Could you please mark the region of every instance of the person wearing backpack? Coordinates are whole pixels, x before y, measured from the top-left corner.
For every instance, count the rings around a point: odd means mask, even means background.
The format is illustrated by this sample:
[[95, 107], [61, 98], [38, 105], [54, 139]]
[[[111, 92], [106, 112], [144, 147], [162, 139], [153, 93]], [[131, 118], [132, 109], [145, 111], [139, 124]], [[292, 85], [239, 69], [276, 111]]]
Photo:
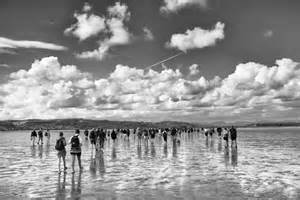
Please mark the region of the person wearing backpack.
[[226, 130], [223, 136], [223, 138], [225, 141], [225, 146], [227, 149], [228, 145], [229, 135], [228, 130]]
[[72, 173], [75, 173], [74, 164], [75, 166], [75, 157], [77, 157], [78, 163], [78, 164], [80, 171], [83, 169], [81, 165], [81, 151], [82, 141], [79, 135], [80, 134], [80, 130], [78, 128], [75, 132], [75, 134], [70, 138], [69, 142], [70, 146], [71, 144], [70, 153], [72, 157]]
[[55, 148], [57, 151], [58, 158], [59, 160], [58, 164], [59, 174], [61, 171], [61, 160], [63, 160], [64, 170], [65, 171], [67, 170], [65, 158], [66, 156], [66, 152], [65, 145], [66, 147], [66, 142], [63, 132], [60, 132], [59, 135], [59, 139], [57, 139], [56, 143]]

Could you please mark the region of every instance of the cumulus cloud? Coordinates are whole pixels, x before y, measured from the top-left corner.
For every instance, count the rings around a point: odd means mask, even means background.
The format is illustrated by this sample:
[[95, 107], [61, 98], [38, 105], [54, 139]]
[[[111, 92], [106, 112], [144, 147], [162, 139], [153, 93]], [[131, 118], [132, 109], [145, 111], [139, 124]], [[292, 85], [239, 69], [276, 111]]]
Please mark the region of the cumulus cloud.
[[77, 11], [74, 15], [77, 21], [76, 23], [71, 25], [69, 28], [65, 29], [64, 34], [67, 35], [72, 35], [76, 37], [81, 41], [85, 40], [91, 37], [96, 36], [102, 31], [105, 31], [106, 27], [105, 22], [105, 18], [93, 14], [89, 14], [89, 11], [91, 11], [91, 6], [87, 3], [86, 2], [82, 10], [84, 12], [82, 13], [77, 13]]
[[0, 52], [9, 53], [11, 52], [6, 50], [10, 49], [27, 48], [29, 48], [44, 49], [60, 51], [67, 50], [67, 48], [63, 46], [51, 43], [44, 42], [38, 41], [20, 40], [15, 40], [3, 37], [0, 37]]
[[110, 49], [115, 46], [121, 45], [125, 45], [130, 43], [132, 36], [129, 31], [125, 24], [130, 18], [130, 13], [126, 4], [121, 4], [120, 2], [116, 2], [114, 5], [107, 8], [107, 16], [100, 17], [94, 14], [89, 13], [92, 9], [89, 4], [85, 4], [83, 10], [82, 14], [75, 13], [74, 16], [78, 21], [70, 27], [65, 30], [66, 35], [73, 35], [77, 37], [82, 41], [88, 38], [95, 36], [101, 36], [101, 40], [97, 41], [99, 45], [97, 49], [85, 51], [80, 53], [76, 53], [76, 57], [85, 59], [90, 58], [101, 60], [107, 56]]
[[199, 66], [200, 65], [194, 64], [189, 67], [190, 73], [190, 75], [196, 75], [200, 73]]
[[204, 8], [208, 7], [207, 6], [207, 0], [164, 0], [164, 5], [160, 8], [161, 12], [169, 13], [173, 12], [177, 12], [177, 11], [186, 7], [192, 6], [196, 6]]
[[191, 120], [224, 119], [261, 119], [285, 116], [285, 112], [294, 112], [293, 117], [299, 112], [300, 89], [300, 64], [290, 59], [283, 59], [277, 60], [275, 65], [270, 67], [254, 62], [243, 63], [236, 66], [236, 70], [223, 79], [217, 76], [211, 79], [200, 76], [195, 79], [189, 79], [189, 75], [195, 71], [199, 74], [197, 65], [191, 65], [189, 74], [184, 74], [178, 69], [165, 68], [160, 71], [140, 69], [122, 65], [117, 65], [114, 70], [106, 77], [96, 80], [91, 74], [80, 71], [75, 65], [61, 65], [56, 57], [47, 57], [40, 60], [34, 61], [29, 70], [21, 70], [11, 73], [8, 81], [0, 85], [0, 100], [2, 104], [0, 110], [0, 119], [47, 118], [62, 118], [77, 117], [138, 120], [175, 119]]
[[144, 34], [144, 38], [146, 41], [150, 41], [154, 40], [154, 36], [150, 29], [146, 27], [144, 27], [143, 30]]
[[184, 52], [191, 49], [200, 49], [206, 47], [215, 45], [218, 40], [220, 40], [224, 39], [224, 30], [225, 24], [220, 22], [217, 22], [214, 28], [210, 30], [206, 30], [199, 27], [195, 27], [192, 31], [188, 29], [185, 33], [181, 34], [173, 34], [171, 37], [170, 42], [167, 43], [167, 47], [171, 48], [175, 48], [180, 50]]

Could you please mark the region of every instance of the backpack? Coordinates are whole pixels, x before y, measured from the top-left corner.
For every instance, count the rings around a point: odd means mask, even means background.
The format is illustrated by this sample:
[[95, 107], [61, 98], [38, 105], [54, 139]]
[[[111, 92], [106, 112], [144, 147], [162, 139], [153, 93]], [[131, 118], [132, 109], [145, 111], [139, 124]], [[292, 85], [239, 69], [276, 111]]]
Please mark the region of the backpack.
[[59, 151], [61, 151], [65, 149], [65, 145], [64, 144], [63, 139], [58, 139], [56, 142], [55, 149]]
[[78, 136], [73, 136], [71, 140], [71, 148], [79, 148], [80, 146], [80, 142]]

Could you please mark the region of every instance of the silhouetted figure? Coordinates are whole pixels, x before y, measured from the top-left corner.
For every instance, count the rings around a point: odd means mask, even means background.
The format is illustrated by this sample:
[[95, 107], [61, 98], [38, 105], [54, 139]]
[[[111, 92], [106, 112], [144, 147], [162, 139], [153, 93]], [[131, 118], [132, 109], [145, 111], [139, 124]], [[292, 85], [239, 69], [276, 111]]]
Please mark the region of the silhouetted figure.
[[31, 136], [32, 146], [34, 146], [36, 141], [37, 135], [36, 130], [35, 132], [35, 128], [31, 133]]
[[231, 146], [232, 147], [237, 147], [237, 140], [236, 142], [237, 136], [237, 132], [236, 128], [235, 128], [232, 126], [229, 131], [230, 132]]

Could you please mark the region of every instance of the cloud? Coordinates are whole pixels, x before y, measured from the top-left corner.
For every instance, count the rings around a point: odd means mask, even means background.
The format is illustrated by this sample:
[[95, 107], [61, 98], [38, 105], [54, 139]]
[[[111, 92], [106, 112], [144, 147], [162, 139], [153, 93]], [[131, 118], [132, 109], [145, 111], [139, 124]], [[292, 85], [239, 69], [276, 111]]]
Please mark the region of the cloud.
[[6, 64], [0, 64], [0, 69], [1, 67], [4, 68], [10, 68], [10, 65]]
[[54, 44], [53, 43], [49, 43], [38, 41], [19, 40], [15, 40], [3, 37], [0, 37], [0, 50], [3, 52], [9, 53], [5, 50], [13, 49], [24, 48], [29, 48], [44, 49], [60, 51], [67, 50], [67, 48], [63, 46]]
[[199, 66], [200, 65], [194, 64], [189, 67], [190, 73], [190, 75], [198, 75], [200, 73]]
[[167, 13], [176, 12], [186, 7], [196, 6], [204, 8], [208, 7], [207, 6], [207, 0], [164, 0], [164, 4], [160, 9], [161, 12]]
[[121, 4], [120, 2], [116, 2], [114, 5], [107, 8], [107, 16], [101, 17], [93, 14], [89, 14], [91, 8], [89, 4], [85, 4], [82, 14], [75, 13], [74, 16], [77, 20], [77, 23], [66, 29], [65, 32], [68, 35], [73, 35], [77, 37], [82, 41], [88, 38], [98, 36], [102, 38], [102, 39], [98, 41], [99, 45], [97, 49], [82, 52], [76, 54], [76, 57], [84, 59], [88, 59], [90, 58], [100, 60], [104, 59], [108, 54], [110, 49], [115, 46], [130, 44], [132, 36], [129, 31], [125, 24], [130, 18], [130, 13], [126, 4]]
[[188, 30], [183, 34], [173, 34], [171, 37], [170, 42], [166, 43], [167, 47], [171, 48], [175, 48], [180, 50], [184, 52], [191, 49], [200, 49], [206, 47], [215, 45], [218, 40], [220, 40], [224, 39], [224, 30], [225, 24], [220, 22], [217, 22], [215, 26], [212, 30], [206, 30], [199, 27], [196, 27], [192, 30]]
[[197, 121], [214, 119], [223, 120], [237, 120], [278, 119], [282, 116], [286, 116], [285, 112], [289, 112], [293, 116], [299, 116], [300, 86], [300, 70], [299, 63], [287, 58], [277, 60], [275, 65], [270, 67], [254, 62], [242, 63], [236, 66], [235, 71], [223, 79], [217, 76], [211, 79], [200, 76], [195, 79], [189, 79], [190, 74], [197, 70], [197, 65], [191, 65], [189, 74], [184, 74], [178, 69], [165, 68], [160, 71], [139, 69], [123, 65], [117, 65], [109, 75], [100, 79], [95, 79], [92, 74], [83, 72], [73, 65], [61, 65], [56, 57], [48, 57], [34, 61], [29, 70], [21, 70], [11, 73], [7, 82], [0, 84], [0, 99], [2, 103], [0, 111], [0, 119], [47, 118], [71, 118], [69, 117], [138, 120], [165, 120], [176, 119]]
[[144, 34], [144, 38], [146, 41], [150, 41], [154, 40], [154, 38], [153, 34], [149, 28], [145, 27], [143, 29]]
[[65, 29], [64, 34], [70, 36], [68, 35], [72, 35], [76, 37], [81, 41], [85, 40], [91, 37], [97, 36], [98, 34], [106, 29], [105, 18], [92, 14], [87, 13], [92, 9], [90, 5], [86, 2], [82, 10], [84, 12], [82, 13], [75, 13], [74, 16], [75, 17], [77, 21], [76, 23], [71, 25], [69, 28]]

